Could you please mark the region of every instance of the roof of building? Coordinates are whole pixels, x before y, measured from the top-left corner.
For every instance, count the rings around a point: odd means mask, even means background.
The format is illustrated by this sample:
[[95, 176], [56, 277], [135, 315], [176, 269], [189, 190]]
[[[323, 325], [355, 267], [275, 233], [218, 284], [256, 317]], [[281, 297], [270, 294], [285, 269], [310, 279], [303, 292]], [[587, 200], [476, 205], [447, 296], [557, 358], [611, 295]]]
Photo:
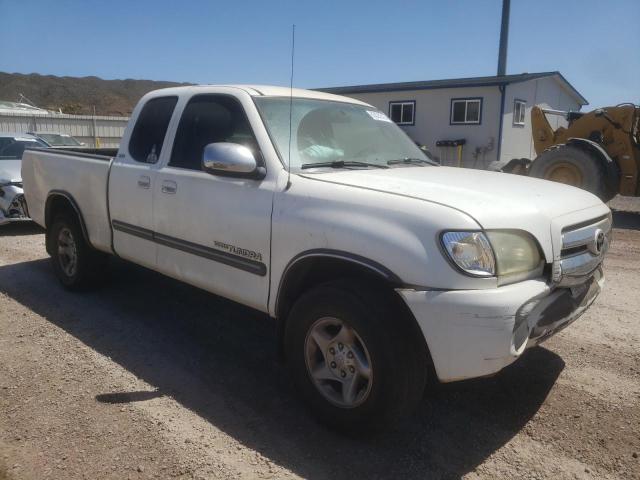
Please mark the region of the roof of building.
[[420, 90], [444, 88], [455, 88], [489, 86], [498, 86], [513, 83], [517, 83], [547, 77], [556, 77], [559, 81], [563, 83], [582, 105], [587, 105], [588, 101], [573, 87], [559, 71], [552, 71], [548, 72], [527, 73], [498, 76], [472, 77], [464, 78], [420, 81], [374, 84], [319, 88], [315, 90], [341, 95], [348, 94], [401, 91], [412, 90]]

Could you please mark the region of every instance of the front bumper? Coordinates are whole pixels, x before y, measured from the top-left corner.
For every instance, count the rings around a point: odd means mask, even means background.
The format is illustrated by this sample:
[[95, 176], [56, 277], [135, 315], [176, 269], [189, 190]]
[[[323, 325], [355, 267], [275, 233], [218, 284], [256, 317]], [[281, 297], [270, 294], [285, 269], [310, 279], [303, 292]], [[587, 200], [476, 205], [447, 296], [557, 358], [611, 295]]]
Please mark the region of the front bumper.
[[414, 315], [426, 339], [438, 378], [442, 383], [490, 375], [497, 372], [517, 359], [527, 348], [538, 344], [567, 326], [581, 316], [599, 294], [604, 283], [603, 271], [599, 267], [585, 283], [571, 288], [556, 288], [542, 280], [530, 280], [498, 288], [485, 290], [439, 291], [421, 291], [402, 289], [397, 290]]

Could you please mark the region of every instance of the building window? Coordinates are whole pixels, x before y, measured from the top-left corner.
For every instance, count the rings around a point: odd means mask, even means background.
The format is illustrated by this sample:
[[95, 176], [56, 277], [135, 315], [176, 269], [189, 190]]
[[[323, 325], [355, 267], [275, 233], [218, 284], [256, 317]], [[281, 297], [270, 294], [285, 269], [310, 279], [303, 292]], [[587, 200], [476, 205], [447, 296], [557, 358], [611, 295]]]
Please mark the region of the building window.
[[482, 98], [468, 98], [466, 99], [452, 99], [451, 101], [450, 124], [481, 124], [482, 108]]
[[389, 115], [392, 121], [399, 125], [415, 125], [415, 101], [395, 101], [389, 103]]
[[520, 126], [524, 126], [525, 120], [526, 102], [522, 100], [516, 99], [514, 100], [513, 119], [513, 125]]

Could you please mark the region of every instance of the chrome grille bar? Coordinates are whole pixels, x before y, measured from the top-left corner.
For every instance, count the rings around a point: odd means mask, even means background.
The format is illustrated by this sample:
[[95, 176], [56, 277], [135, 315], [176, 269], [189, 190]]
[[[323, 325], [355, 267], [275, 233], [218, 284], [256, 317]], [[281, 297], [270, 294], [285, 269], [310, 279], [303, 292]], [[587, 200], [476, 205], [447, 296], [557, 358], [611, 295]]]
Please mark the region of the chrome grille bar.
[[554, 263], [552, 271], [552, 279], [559, 287], [567, 287], [582, 284], [598, 270], [610, 245], [612, 223], [611, 214], [606, 217], [595, 220], [591, 223], [565, 228], [562, 233], [562, 245], [561, 258]]
[[564, 250], [586, 245], [594, 240], [595, 232], [599, 229], [607, 233], [611, 228], [611, 219], [607, 217], [594, 224], [589, 225], [562, 233], [562, 249]]

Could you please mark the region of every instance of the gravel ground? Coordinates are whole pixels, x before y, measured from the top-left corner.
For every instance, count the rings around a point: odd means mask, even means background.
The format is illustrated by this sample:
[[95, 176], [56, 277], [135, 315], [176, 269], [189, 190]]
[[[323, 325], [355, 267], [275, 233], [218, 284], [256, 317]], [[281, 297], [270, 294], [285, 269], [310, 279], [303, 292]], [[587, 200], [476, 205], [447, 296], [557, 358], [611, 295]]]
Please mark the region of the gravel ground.
[[0, 229], [0, 479], [155, 478], [441, 478], [640, 478], [640, 200], [614, 199], [616, 232], [606, 264], [607, 285], [595, 305], [577, 322], [493, 378], [439, 386], [427, 395], [418, 414], [395, 430], [366, 439], [350, 439], [333, 434], [312, 421], [301, 406], [274, 354], [275, 331], [271, 322], [262, 315], [144, 269], [118, 261], [114, 262], [110, 281], [100, 291], [79, 295], [65, 292], [55, 280], [44, 251], [42, 232], [28, 224]]

